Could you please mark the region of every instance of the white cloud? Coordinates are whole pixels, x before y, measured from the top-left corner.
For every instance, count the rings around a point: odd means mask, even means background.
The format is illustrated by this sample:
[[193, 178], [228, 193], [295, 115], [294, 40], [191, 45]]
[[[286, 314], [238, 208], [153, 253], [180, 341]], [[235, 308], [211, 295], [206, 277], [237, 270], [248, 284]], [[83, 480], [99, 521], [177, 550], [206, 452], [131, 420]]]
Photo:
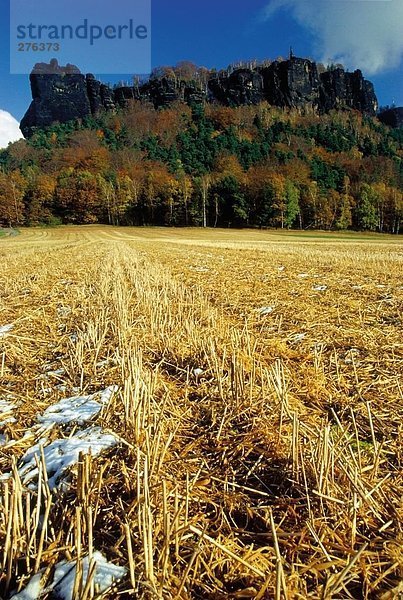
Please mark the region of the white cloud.
[[309, 30], [314, 36], [316, 43], [315, 51], [319, 60], [325, 63], [340, 62], [350, 69], [360, 68], [369, 74], [399, 67], [403, 54], [403, 37], [402, 33], [403, 13], [403, 0], [271, 0], [265, 11], [265, 17], [269, 18], [280, 9], [290, 10], [294, 19]]
[[17, 120], [9, 113], [5, 111], [0, 109], [0, 148], [6, 148], [10, 142], [14, 142], [23, 137], [19, 128], [19, 124]]

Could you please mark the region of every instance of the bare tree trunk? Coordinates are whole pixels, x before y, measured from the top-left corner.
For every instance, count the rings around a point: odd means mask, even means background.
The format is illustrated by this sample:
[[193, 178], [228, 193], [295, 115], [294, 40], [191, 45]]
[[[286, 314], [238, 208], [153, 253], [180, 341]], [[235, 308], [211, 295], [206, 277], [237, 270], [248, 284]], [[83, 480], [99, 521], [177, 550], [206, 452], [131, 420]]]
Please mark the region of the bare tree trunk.
[[207, 228], [207, 203], [208, 193], [211, 182], [210, 177], [206, 175], [202, 177], [202, 216], [203, 228]]
[[19, 213], [17, 200], [15, 186], [14, 182], [11, 182], [11, 185], [14, 203], [14, 208], [16, 224], [19, 225], [20, 223], [20, 217]]
[[217, 226], [218, 218], [218, 198], [216, 195], [214, 199], [215, 201], [215, 217], [214, 228], [218, 227]]
[[203, 188], [202, 197], [203, 206], [202, 210], [203, 216], [203, 228], [206, 228], [207, 226], [206, 204], [207, 191], [206, 188]]

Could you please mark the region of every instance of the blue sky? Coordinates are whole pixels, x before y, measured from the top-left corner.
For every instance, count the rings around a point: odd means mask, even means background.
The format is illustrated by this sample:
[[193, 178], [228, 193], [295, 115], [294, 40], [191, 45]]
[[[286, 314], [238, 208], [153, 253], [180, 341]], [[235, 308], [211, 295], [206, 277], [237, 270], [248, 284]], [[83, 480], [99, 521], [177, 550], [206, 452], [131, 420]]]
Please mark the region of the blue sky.
[[[269, 0], [205, 0], [201, 1], [179, 0], [152, 0], [152, 66], [172, 64], [184, 59], [209, 67], [222, 67], [241, 59], [253, 59], [274, 58], [287, 55], [291, 44], [296, 55], [310, 57], [317, 60], [326, 59], [326, 52], [345, 58], [350, 69], [362, 68], [365, 76], [373, 82], [381, 105], [390, 104], [403, 105], [403, 75], [401, 31], [403, 27], [400, 17], [403, 0], [376, 1], [332, 0], [272, 0], [268, 10]], [[28, 76], [9, 74], [9, 0], [0, 0], [0, 109], [11, 112], [18, 120], [22, 117], [31, 100]], [[131, 75], [122, 73], [122, 77], [102, 75], [102, 80], [113, 82]], [[337, 1], [339, 14], [329, 14], [327, 7], [335, 6]], [[362, 15], [367, 15], [361, 25], [357, 28], [354, 19], [362, 19]], [[394, 19], [389, 15], [397, 5], [398, 9]], [[358, 56], [365, 64], [354, 63]], [[333, 20], [330, 34], [328, 20]], [[345, 27], [346, 23], [351, 23], [351, 29]], [[363, 14], [353, 14], [361, 9]], [[386, 68], [391, 62], [394, 68]], [[311, 13], [306, 11], [309, 4]], [[340, 13], [340, 4], [344, 12]], [[345, 22], [336, 22], [345, 18]]]

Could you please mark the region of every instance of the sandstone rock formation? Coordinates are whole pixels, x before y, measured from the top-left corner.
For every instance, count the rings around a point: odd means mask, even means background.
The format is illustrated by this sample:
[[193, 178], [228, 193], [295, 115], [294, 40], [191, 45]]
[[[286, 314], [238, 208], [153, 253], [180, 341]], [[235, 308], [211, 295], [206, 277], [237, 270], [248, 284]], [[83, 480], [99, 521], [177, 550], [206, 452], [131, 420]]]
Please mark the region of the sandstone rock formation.
[[44, 127], [56, 122], [62, 123], [98, 114], [104, 110], [114, 110], [118, 107], [125, 107], [130, 100], [141, 100], [151, 102], [155, 108], [165, 107], [176, 101], [191, 103], [211, 102], [230, 106], [253, 105], [265, 100], [272, 105], [285, 108], [300, 108], [309, 107], [321, 113], [334, 109], [354, 109], [373, 116], [379, 107], [372, 83], [363, 78], [360, 70], [350, 73], [339, 68], [319, 74], [315, 63], [307, 59], [290, 56], [289, 60], [276, 61], [266, 67], [242, 68], [229, 72], [211, 74], [206, 84], [169, 78], [165, 76], [152, 78], [144, 84], [135, 86], [122, 86], [112, 89], [98, 81], [90, 74], [83, 76], [75, 65], [59, 66], [55, 59], [49, 65], [42, 63], [36, 65], [30, 77], [33, 101], [21, 122], [21, 130], [26, 137], [30, 136], [36, 127]]

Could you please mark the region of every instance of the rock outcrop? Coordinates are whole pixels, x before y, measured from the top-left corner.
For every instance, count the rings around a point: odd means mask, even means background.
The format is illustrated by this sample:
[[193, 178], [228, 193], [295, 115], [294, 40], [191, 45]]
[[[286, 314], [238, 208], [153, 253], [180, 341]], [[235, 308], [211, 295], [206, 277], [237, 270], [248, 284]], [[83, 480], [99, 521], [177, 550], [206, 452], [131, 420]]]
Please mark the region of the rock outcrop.
[[309, 105], [315, 108], [322, 109], [319, 103], [320, 80], [316, 64], [310, 60], [293, 57], [289, 60], [280, 62], [276, 61], [262, 70], [264, 81], [265, 96], [269, 103], [276, 106], [282, 106], [290, 108], [300, 108]]
[[279, 62], [273, 62], [270, 66], [252, 71], [243, 69], [235, 71], [226, 78], [219, 80], [215, 79], [209, 81], [209, 88], [215, 98], [221, 102], [228, 105], [256, 104], [262, 100], [267, 100], [271, 105], [290, 108], [301, 108], [309, 106], [321, 113], [334, 109], [349, 108], [374, 116], [378, 108], [378, 103], [372, 83], [364, 79], [360, 69], [350, 73], [338, 68], [319, 74], [315, 63], [307, 59], [293, 57], [288, 60]]
[[30, 77], [33, 101], [21, 123], [21, 130], [26, 138], [31, 135], [36, 127], [44, 127], [56, 122], [62, 123], [99, 114], [102, 110], [114, 110], [119, 107], [124, 107], [132, 100], [149, 101], [156, 108], [164, 107], [178, 101], [193, 103], [211, 102], [230, 106], [255, 105], [264, 100], [275, 106], [286, 108], [300, 108], [309, 107], [320, 113], [327, 112], [332, 109], [354, 109], [373, 116], [379, 107], [372, 83], [363, 78], [360, 70], [350, 73], [339, 68], [319, 74], [316, 64], [310, 60], [291, 56], [289, 60], [272, 62], [269, 66], [252, 69], [242, 68], [229, 72], [211, 74], [206, 84], [175, 79], [164, 76], [152, 78], [144, 84], [135, 86], [122, 86], [112, 89], [98, 81], [91, 74], [83, 75], [73, 64], [62, 68], [54, 59], [49, 65], [42, 63], [36, 65]]
[[222, 104], [230, 106], [251, 105], [257, 104], [265, 99], [264, 90], [264, 83], [262, 75], [259, 72], [248, 69], [238, 69], [227, 76], [221, 76], [217, 75], [211, 78], [208, 83], [209, 97], [212, 102], [217, 101]]

